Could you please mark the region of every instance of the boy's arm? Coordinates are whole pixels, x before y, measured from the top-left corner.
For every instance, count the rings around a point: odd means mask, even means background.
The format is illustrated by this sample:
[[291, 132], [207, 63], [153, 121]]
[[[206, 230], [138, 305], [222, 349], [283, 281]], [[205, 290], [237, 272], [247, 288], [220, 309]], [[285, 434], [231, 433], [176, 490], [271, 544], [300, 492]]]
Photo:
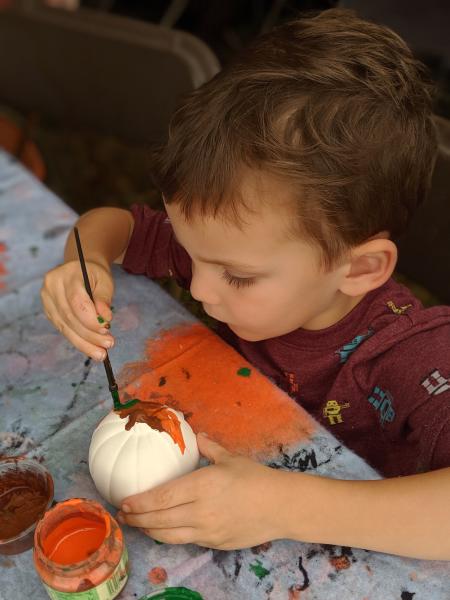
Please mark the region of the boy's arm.
[[133, 229], [134, 219], [128, 211], [115, 208], [99, 208], [82, 215], [77, 223], [79, 230], [94, 299], [93, 304], [86, 291], [79, 265], [74, 233], [70, 233], [66, 245], [63, 264], [46, 273], [41, 291], [41, 297], [45, 314], [58, 330], [80, 351], [97, 360], [104, 360], [106, 355], [105, 351], [113, 346], [114, 339], [103, 322], [112, 319], [110, 306], [114, 288], [110, 264], [115, 261], [120, 262], [128, 246]]
[[450, 467], [421, 474], [382, 480], [362, 481], [337, 480], [316, 476], [301, 474], [287, 473], [280, 498], [283, 498], [283, 537], [311, 542], [355, 547], [423, 559], [450, 560]]
[[[130, 211], [118, 208], [106, 207], [94, 209], [82, 215], [77, 222], [84, 255], [86, 261], [95, 262], [108, 269], [113, 262], [121, 264], [133, 231], [134, 220]], [[79, 260], [73, 230], [67, 239], [64, 256], [64, 262]]]

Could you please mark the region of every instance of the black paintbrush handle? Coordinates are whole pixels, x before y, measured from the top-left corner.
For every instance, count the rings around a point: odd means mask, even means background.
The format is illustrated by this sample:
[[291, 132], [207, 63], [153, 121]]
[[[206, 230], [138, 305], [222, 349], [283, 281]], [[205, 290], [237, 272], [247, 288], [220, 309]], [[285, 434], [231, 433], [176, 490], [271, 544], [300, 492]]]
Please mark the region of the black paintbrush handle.
[[[80, 239], [78, 229], [77, 227], [74, 227], [74, 231], [78, 254], [83, 277], [85, 287], [88, 294], [94, 304], [94, 300], [88, 276]], [[113, 386], [117, 389], [117, 386], [112, 369], [108, 354], [106, 350], [106, 357], [103, 362], [108, 380], [110, 391]]]

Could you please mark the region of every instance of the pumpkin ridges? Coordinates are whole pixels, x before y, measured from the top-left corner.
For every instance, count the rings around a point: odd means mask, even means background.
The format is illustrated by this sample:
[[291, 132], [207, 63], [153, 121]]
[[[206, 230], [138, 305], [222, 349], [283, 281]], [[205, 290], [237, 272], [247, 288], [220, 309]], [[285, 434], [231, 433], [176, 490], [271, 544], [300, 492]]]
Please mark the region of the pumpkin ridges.
[[113, 475], [116, 471], [116, 469], [120, 471], [117, 466], [119, 462], [124, 460], [124, 455], [127, 451], [126, 447], [132, 444], [133, 446], [131, 454], [136, 454], [137, 439], [135, 435], [127, 436], [126, 434], [124, 442], [121, 446], [117, 455], [111, 467], [110, 473], [109, 484], [109, 496], [111, 499], [113, 504], [117, 503], [115, 498], [116, 494], [113, 494], [113, 486], [117, 481], [117, 479], [114, 479]]
[[[99, 423], [90, 443], [95, 453], [90, 452], [89, 468], [95, 484], [100, 494], [109, 502], [118, 507], [125, 497], [139, 493], [161, 484], [172, 478], [181, 476], [196, 467], [199, 458], [195, 435], [182, 413], [159, 404], [155, 409], [160, 418], [160, 427], [166, 429], [165, 436], [158, 435], [158, 430], [152, 429], [145, 423], [137, 423], [130, 432], [125, 429], [126, 421], [115, 411], [104, 417], [105, 423]], [[176, 433], [176, 424], [179, 420], [182, 437], [186, 446], [184, 455], [170, 433]], [[111, 435], [112, 424], [121, 428]], [[132, 446], [126, 445], [126, 440], [133, 438]], [[104, 433], [108, 435], [108, 439], [102, 439]], [[118, 449], [112, 448], [117, 444]]]
[[93, 452], [90, 452], [89, 459], [89, 464], [93, 463], [94, 462], [96, 458], [98, 453], [104, 444], [106, 443], [114, 437], [121, 434], [120, 433], [119, 431], [118, 431], [104, 440], [103, 439], [99, 442], [97, 444]]

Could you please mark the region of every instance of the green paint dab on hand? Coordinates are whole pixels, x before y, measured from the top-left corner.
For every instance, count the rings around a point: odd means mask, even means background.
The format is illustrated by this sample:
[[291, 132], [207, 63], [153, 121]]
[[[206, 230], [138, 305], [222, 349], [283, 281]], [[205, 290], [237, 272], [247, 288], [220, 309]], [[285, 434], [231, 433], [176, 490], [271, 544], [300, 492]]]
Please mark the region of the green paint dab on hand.
[[242, 367], [237, 371], [237, 375], [238, 375], [245, 377], [249, 377], [251, 373], [251, 369], [247, 367]]
[[105, 322], [105, 321], [102, 316], [98, 315], [100, 316], [97, 316], [97, 319], [100, 324], [104, 324]]
[[256, 559], [255, 563], [249, 565], [250, 570], [261, 580], [262, 579], [270, 573], [270, 571], [265, 568], [262, 564], [260, 560]]

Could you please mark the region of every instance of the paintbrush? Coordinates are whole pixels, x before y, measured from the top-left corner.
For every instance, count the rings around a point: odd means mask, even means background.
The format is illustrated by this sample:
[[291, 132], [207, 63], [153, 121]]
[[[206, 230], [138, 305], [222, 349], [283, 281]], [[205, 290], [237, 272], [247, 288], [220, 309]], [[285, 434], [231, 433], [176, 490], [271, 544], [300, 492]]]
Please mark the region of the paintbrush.
[[[131, 407], [140, 400], [134, 399], [122, 404], [119, 397], [118, 388], [113, 372], [107, 350], [106, 350], [106, 357], [103, 362], [105, 369], [108, 381], [109, 390], [111, 394], [113, 401], [114, 410], [119, 410]], [[74, 231], [78, 254], [83, 277], [85, 288], [90, 298], [95, 305], [93, 296], [88, 276], [85, 262], [80, 239], [79, 235], [78, 228], [74, 226]]]

